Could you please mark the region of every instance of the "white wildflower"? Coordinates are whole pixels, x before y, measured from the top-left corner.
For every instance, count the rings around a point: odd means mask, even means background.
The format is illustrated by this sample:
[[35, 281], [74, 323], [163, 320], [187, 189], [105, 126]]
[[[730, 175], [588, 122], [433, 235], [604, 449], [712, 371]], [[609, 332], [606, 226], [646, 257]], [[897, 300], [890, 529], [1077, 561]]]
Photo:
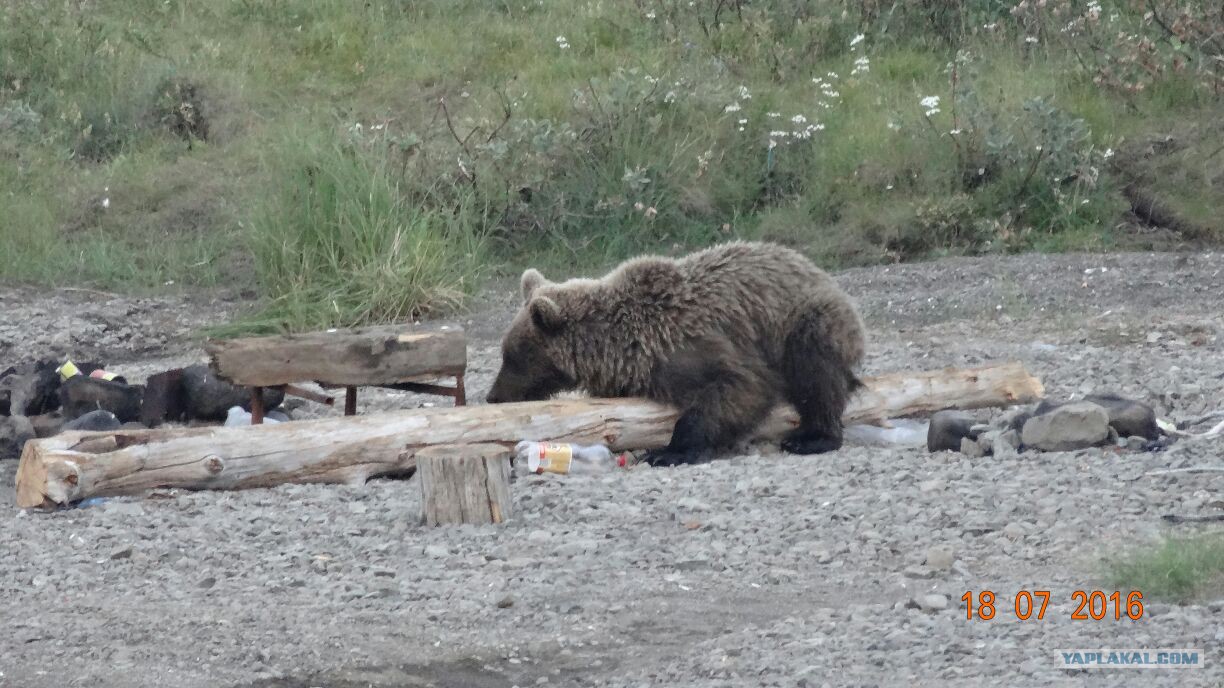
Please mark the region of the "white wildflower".
[[779, 131], [772, 131], [769, 133], [770, 137], [783, 138], [788, 136], [789, 132], [785, 131]]
[[647, 19], [651, 19], [652, 20], [656, 18], [656, 14], [654, 11], [650, 11], [645, 15]]
[[893, 131], [899, 131], [901, 127], [895, 122], [890, 120], [887, 125], [888, 128]]
[[723, 110], [728, 113], [732, 112], [736, 112], [742, 109], [740, 103], [734, 103], [727, 105]]
[[921, 99], [920, 103], [926, 111], [926, 116], [929, 117], [940, 112], [939, 107], [938, 108], [940, 100], [938, 96], [928, 96]]
[[570, 48], [570, 45], [567, 40], [564, 36], [557, 36], [555, 40], [559, 48], [564, 50]]
[[644, 76], [646, 82], [652, 85], [657, 84], [659, 78], [649, 75]]
[[864, 56], [857, 59], [854, 64], [855, 65], [851, 73], [852, 76], [862, 73], [868, 73], [870, 70], [870, 59]]
[[771, 112], [767, 113], [767, 116], [771, 118], [775, 118], [780, 117], [780, 113], [774, 112]]
[[1025, 42], [1029, 44], [1034, 44], [1038, 43], [1038, 39], [1033, 36], [1029, 36], [1025, 38]]
[[813, 83], [819, 85], [823, 83], [823, 78], [819, 77], [814, 77], [812, 80]]
[[745, 118], [743, 118], [738, 120], [738, 124], [743, 125], [747, 123], [749, 119]]
[[835, 79], [839, 78], [837, 74], [834, 72], [828, 72], [826, 76], [830, 78], [831, 79]]
[[749, 91], [745, 86], [741, 85], [738, 89], [738, 94], [741, 99], [751, 99], [751, 95]]
[[949, 133], [954, 136], [962, 133], [962, 129], [951, 129]]
[[865, 34], [858, 34], [852, 39], [850, 43], [850, 47], [853, 48], [863, 41], [865, 38]]
[[1103, 157], [1106, 159], [1113, 157], [1114, 153], [1113, 148], [1109, 148], [1103, 153]]
[[802, 115], [796, 115], [790, 119], [794, 124], [799, 125], [806, 123], [806, 118]]
[[675, 102], [677, 95], [674, 91], [668, 91], [664, 97], [664, 102], [669, 104]]

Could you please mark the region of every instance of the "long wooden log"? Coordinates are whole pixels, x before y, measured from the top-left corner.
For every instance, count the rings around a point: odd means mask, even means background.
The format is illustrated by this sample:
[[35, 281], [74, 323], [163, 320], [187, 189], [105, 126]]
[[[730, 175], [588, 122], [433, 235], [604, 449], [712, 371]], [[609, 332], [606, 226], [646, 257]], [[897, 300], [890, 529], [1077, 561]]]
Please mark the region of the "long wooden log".
[[[497, 444], [509, 449], [522, 439], [607, 444], [615, 451], [657, 448], [667, 445], [677, 416], [676, 409], [641, 399], [576, 399], [403, 411], [255, 426], [66, 433], [26, 443], [18, 469], [16, 484], [19, 507], [65, 505], [88, 497], [133, 494], [150, 488], [233, 489], [264, 487], [287, 483], [361, 483], [372, 477], [401, 473], [415, 467], [415, 454], [422, 449], [436, 445]], [[926, 414], [944, 408], [976, 408], [1032, 402], [1043, 395], [1042, 385], [1017, 362], [978, 369], [950, 369], [911, 374], [894, 374], [865, 379], [867, 388], [854, 397], [842, 420], [847, 424], [878, 423], [883, 419]], [[779, 438], [798, 424], [794, 409], [784, 404], [758, 429], [760, 438]]]
[[463, 374], [466, 364], [466, 340], [463, 328], [456, 325], [427, 324], [412, 326], [386, 326], [227, 340], [211, 340], [205, 343], [211, 366], [218, 376], [241, 386], [273, 386], [304, 381], [315, 381], [329, 386], [374, 385], [414, 381], [423, 376]]

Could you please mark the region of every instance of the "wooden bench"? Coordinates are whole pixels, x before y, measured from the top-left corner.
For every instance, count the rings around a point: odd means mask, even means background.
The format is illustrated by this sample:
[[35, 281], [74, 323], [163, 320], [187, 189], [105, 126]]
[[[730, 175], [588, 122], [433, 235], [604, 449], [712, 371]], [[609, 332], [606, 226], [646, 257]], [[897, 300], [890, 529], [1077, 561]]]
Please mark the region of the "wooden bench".
[[[449, 324], [383, 326], [250, 338], [207, 341], [205, 346], [213, 373], [235, 385], [252, 387], [252, 424], [261, 424], [264, 416], [262, 388], [277, 387], [290, 394], [334, 406], [334, 399], [299, 387], [295, 383], [313, 381], [325, 388], [346, 388], [344, 415], [356, 414], [357, 386], [370, 386], [454, 397], [456, 407], [465, 405], [464, 374], [466, 366], [466, 338], [462, 327]], [[457, 380], [454, 387], [433, 384], [426, 381], [452, 376]]]

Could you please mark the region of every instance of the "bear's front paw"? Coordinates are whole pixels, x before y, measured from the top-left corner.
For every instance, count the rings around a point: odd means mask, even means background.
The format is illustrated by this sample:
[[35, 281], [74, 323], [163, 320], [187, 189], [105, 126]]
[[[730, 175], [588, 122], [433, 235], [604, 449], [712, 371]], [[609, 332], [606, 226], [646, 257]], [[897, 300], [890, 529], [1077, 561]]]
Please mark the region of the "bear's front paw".
[[791, 454], [804, 455], [821, 454], [839, 449], [842, 445], [841, 441], [829, 438], [796, 438], [784, 440], [781, 444], [782, 450]]
[[673, 466], [698, 463], [704, 462], [705, 458], [702, 453], [693, 451], [685, 452], [678, 452], [665, 449], [650, 450], [641, 458], [640, 462], [655, 467]]

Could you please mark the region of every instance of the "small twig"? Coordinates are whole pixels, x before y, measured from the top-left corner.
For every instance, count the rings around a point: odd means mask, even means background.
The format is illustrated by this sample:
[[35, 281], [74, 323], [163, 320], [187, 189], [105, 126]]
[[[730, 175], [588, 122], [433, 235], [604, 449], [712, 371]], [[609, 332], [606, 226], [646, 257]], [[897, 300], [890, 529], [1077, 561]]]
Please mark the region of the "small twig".
[[1161, 518], [1170, 523], [1213, 522], [1217, 522], [1224, 521], [1224, 514], [1200, 515], [1194, 515], [1184, 516], [1176, 514], [1164, 514]]
[[608, 117], [597, 94], [592, 80], [588, 77], [587, 83], [589, 91], [591, 94], [597, 109], [602, 117], [608, 121]]
[[90, 293], [114, 297], [121, 297], [121, 295], [113, 292], [87, 288], [69, 287], [59, 287], [57, 291], [73, 292]]
[[470, 154], [466, 144], [471, 135], [470, 133], [468, 137], [460, 138], [454, 126], [448, 109], [446, 106], [444, 98], [439, 98], [439, 104], [449, 130], [455, 140], [466, 153]]
[[1016, 199], [1019, 200], [1024, 194], [1030, 181], [1031, 181], [1037, 170], [1042, 159], [1047, 154], [1044, 145], [1035, 157], [1031, 166], [1027, 174], [1019, 188], [1016, 194]]
[[493, 130], [486, 139], [486, 143], [491, 143], [492, 141], [500, 131], [510, 120], [512, 116], [511, 104], [509, 100], [501, 90], [497, 90], [496, 92], [501, 102], [503, 110], [504, 116], [503, 120]]
[[1177, 34], [1163, 21], [1153, 0], [1148, 0], [1148, 8], [1155, 23], [1163, 29], [1169, 37], [1177, 38]]
[[1224, 466], [1199, 466], [1195, 467], [1191, 467], [1175, 469], [1166, 469], [1147, 472], [1145, 475], [1150, 476], [1179, 475], [1185, 474], [1218, 473], [1224, 473]]

